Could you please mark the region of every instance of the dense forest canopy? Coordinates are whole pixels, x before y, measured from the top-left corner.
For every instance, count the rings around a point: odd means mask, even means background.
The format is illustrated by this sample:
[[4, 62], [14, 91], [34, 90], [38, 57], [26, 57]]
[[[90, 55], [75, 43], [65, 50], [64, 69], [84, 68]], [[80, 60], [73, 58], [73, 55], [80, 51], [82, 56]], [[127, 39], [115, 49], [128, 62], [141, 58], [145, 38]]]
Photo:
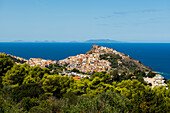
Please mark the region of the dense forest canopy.
[[[126, 75], [123, 71], [121, 75], [118, 75], [118, 70], [113, 70], [108, 73], [103, 71], [104, 72], [97, 72], [90, 76], [79, 80], [75, 80], [71, 77], [57, 75], [59, 70], [60, 71], [65, 68], [58, 65], [52, 65], [47, 68], [42, 68], [38, 66], [31, 67], [27, 64], [14, 64], [12, 59], [3, 54], [0, 54], [0, 112], [5, 113], [21, 113], [25, 112], [34, 113], [61, 113], [59, 112], [68, 113], [107, 113], [111, 112], [118, 113], [124, 112], [125, 113], [161, 113], [170, 112], [170, 80], [167, 81], [168, 89], [162, 86], [151, 88], [143, 79], [144, 75], [145, 76], [151, 77], [155, 75], [151, 72], [146, 75], [143, 71], [137, 70], [134, 73]], [[117, 66], [116, 64], [116, 59], [112, 59], [115, 63], [113, 66]], [[106, 56], [101, 56], [104, 58]]]

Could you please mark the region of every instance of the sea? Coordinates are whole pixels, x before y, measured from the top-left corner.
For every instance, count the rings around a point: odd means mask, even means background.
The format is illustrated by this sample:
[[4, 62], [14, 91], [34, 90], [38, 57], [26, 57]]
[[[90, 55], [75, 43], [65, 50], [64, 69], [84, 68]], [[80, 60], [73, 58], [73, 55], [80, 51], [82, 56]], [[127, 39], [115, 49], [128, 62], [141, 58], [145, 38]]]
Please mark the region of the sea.
[[140, 61], [145, 65], [151, 67], [153, 71], [155, 71], [163, 75], [166, 79], [170, 79], [170, 43], [28, 43], [22, 42], [24, 43], [8, 42], [1, 42], [0, 45], [0, 52], [17, 56], [27, 59], [32, 58], [39, 58], [55, 60], [59, 60], [64, 59], [70, 56], [74, 56], [79, 54], [83, 54], [90, 50], [94, 44], [97, 45], [112, 48], [117, 51], [128, 55], [132, 58], [133, 58]]

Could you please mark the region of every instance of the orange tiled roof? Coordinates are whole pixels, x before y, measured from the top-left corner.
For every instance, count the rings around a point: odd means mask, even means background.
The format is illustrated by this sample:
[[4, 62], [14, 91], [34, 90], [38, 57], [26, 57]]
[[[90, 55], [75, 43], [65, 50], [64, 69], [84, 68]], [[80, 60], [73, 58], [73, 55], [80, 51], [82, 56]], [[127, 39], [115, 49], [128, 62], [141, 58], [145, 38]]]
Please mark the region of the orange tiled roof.
[[162, 83], [162, 81], [155, 81], [158, 83]]
[[82, 78], [78, 76], [76, 76], [72, 78], [75, 80], [78, 80]]
[[154, 71], [152, 71], [152, 73], [157, 73]]

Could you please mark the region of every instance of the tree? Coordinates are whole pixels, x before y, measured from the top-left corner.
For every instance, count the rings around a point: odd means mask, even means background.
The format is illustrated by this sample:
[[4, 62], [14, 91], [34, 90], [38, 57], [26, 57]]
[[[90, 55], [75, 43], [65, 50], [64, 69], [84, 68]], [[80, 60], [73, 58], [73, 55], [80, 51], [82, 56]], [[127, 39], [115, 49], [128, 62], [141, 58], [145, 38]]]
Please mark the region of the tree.
[[75, 104], [70, 104], [67, 100], [64, 106], [62, 108], [62, 112], [69, 112], [73, 113], [77, 112], [84, 113], [113, 113], [111, 112], [115, 113], [128, 112], [128, 110], [125, 103], [126, 103], [126, 101], [123, 97], [116, 93], [110, 92], [106, 92], [101, 93], [97, 95], [93, 98], [92, 99], [86, 96], [82, 96], [78, 97], [77, 103]]
[[145, 87], [142, 83], [137, 80], [123, 80], [122, 82], [117, 84], [116, 86], [117, 86], [116, 90], [120, 92], [120, 94], [125, 96], [130, 99], [132, 99], [135, 93], [136, 94], [138, 92], [142, 91], [146, 88]]
[[129, 107], [130, 112], [131, 111], [136, 111], [134, 110], [138, 109], [140, 101], [138, 100], [141, 98], [138, 98], [142, 96], [141, 95], [145, 89], [145, 87], [142, 83], [137, 80], [133, 79], [134, 80], [127, 79], [129, 80], [124, 80], [120, 83], [117, 84], [116, 91], [117, 92], [126, 97], [127, 100], [131, 102], [130, 104], [128, 103], [127, 103]]
[[18, 87], [14, 88], [12, 92], [12, 96], [13, 100], [17, 102], [21, 101], [24, 97], [37, 98], [41, 95], [45, 94], [44, 93], [43, 89], [41, 88], [40, 84], [32, 83], [28, 83], [30, 84], [24, 84]]
[[2, 84], [5, 85], [10, 85], [8, 86], [16, 87], [22, 84], [25, 77], [28, 73], [29, 70], [28, 66], [29, 68], [29, 66], [25, 64], [26, 65], [15, 65], [10, 69], [12, 70], [8, 70], [8, 71], [3, 78]]
[[138, 77], [137, 75], [137, 80], [142, 83], [146, 85], [148, 83], [146, 83], [141, 75], [139, 75]]
[[1, 96], [0, 94], [0, 113], [15, 113], [13, 112], [18, 113], [22, 113], [23, 111], [23, 109], [19, 107], [19, 104], [15, 104], [10, 102], [11, 101], [6, 100], [2, 97]]
[[14, 64], [12, 60], [11, 59], [7, 57], [8, 56], [4, 54], [0, 54], [0, 89], [2, 86], [2, 77], [5, 76], [6, 72], [12, 68]]
[[143, 78], [144, 77], [146, 76], [146, 73], [143, 71], [141, 71], [140, 74]]
[[44, 74], [50, 74], [50, 73], [49, 69], [45, 68], [42, 68], [38, 66], [33, 66], [35, 67], [31, 67], [29, 71], [27, 76], [25, 77], [23, 82], [24, 84], [31, 83], [40, 83], [41, 79], [43, 78]]
[[26, 97], [22, 99], [21, 104], [24, 109], [24, 110], [29, 111], [32, 107], [37, 106], [39, 105], [38, 100], [33, 98], [27, 97]]
[[113, 70], [115, 71], [110, 71], [110, 75], [112, 76], [114, 81], [119, 81], [120, 77], [118, 73], [118, 70]]
[[170, 80], [167, 80], [167, 84], [169, 90], [170, 88]]
[[155, 73], [153, 73], [150, 71], [147, 75], [147, 77], [151, 78], [155, 76]]
[[97, 72], [90, 77], [90, 80], [92, 80], [96, 77], [98, 77], [102, 79], [102, 82], [106, 83], [110, 83], [111, 79], [111, 75], [106, 73], [106, 71], [101, 71], [103, 72]]
[[71, 79], [67, 77], [63, 77], [58, 75], [51, 75], [45, 74], [42, 80], [42, 87], [45, 92], [46, 95], [53, 95], [59, 98], [63, 96], [63, 94], [65, 94], [67, 90], [70, 86], [70, 82], [72, 81]]
[[79, 73], [80, 71], [77, 69], [75, 68], [71, 70], [71, 72], [75, 72]]

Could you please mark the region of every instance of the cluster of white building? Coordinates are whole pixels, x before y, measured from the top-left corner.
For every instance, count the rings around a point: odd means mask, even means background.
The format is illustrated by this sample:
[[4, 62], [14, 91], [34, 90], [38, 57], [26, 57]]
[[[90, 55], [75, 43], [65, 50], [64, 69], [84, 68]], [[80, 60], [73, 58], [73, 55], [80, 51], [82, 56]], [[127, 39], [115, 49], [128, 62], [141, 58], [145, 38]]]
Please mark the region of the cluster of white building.
[[82, 78], [87, 77], [89, 77], [89, 75], [84, 75], [80, 73], [73, 72], [70, 72], [65, 74], [66, 75], [69, 77], [71, 77], [73, 75], [74, 76], [78, 76]]
[[39, 66], [43, 68], [43, 67], [47, 67], [51, 64], [56, 64], [57, 62], [58, 61], [47, 60], [39, 58], [31, 58], [28, 60], [28, 64], [31, 66]]
[[80, 72], [84, 72], [86, 73], [95, 71], [93, 72], [99, 72], [111, 69], [110, 65], [111, 63], [109, 61], [105, 60], [100, 60], [100, 54], [92, 53], [94, 54], [82, 54], [75, 56], [71, 56], [63, 60], [61, 60], [60, 59], [59, 64], [64, 65], [64, 64], [68, 64], [67, 69], [70, 70], [74, 69], [74, 68], [79, 70]]
[[161, 85], [166, 86], [168, 85], [164, 83], [165, 81], [163, 76], [159, 74], [156, 74], [155, 78], [154, 76], [154, 80], [155, 86], [160, 86]]
[[153, 73], [157, 74], [152, 78], [144, 77], [144, 79], [147, 83], [151, 83], [152, 85], [152, 89], [153, 87], [162, 86], [166, 86], [164, 87], [168, 88], [166, 83], [165, 82], [165, 81], [163, 76], [155, 72]]

